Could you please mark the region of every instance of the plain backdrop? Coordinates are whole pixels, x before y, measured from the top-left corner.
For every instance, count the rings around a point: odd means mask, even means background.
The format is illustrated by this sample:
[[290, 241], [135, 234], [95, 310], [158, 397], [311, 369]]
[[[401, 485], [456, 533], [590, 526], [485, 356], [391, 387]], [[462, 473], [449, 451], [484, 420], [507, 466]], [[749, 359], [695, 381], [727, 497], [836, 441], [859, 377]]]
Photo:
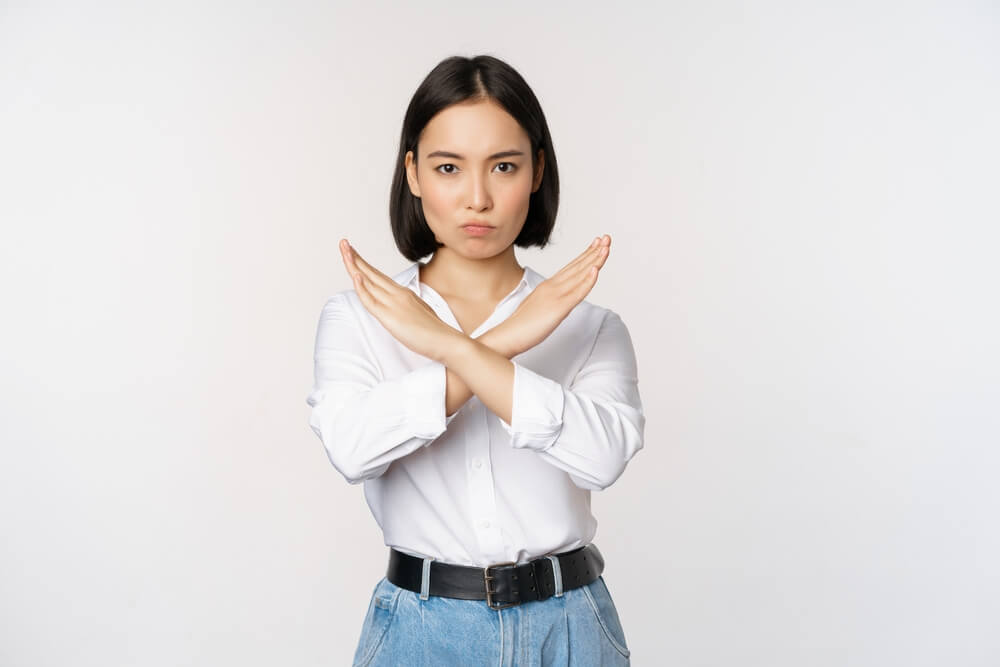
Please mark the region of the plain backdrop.
[[592, 495], [608, 582], [637, 666], [983, 666], [1000, 664], [1000, 573], [998, 243], [1000, 163], [1000, 12], [989, 2], [410, 3], [225, 2], [0, 3], [0, 541], [0, 664], [6, 666], [349, 665], [373, 587], [385, 570], [388, 552], [361, 492], [337, 474], [307, 422], [315, 328], [326, 297], [351, 285], [335, 245], [343, 236], [385, 274], [405, 268], [388, 227], [388, 191], [405, 106], [424, 75], [445, 56], [489, 53], [510, 62], [533, 87], [548, 117], [562, 178], [561, 207], [550, 247], [518, 252], [519, 260], [550, 277], [598, 234], [612, 234], [612, 252], [588, 300], [619, 312], [633, 335], [647, 420], [644, 446], [614, 486]]

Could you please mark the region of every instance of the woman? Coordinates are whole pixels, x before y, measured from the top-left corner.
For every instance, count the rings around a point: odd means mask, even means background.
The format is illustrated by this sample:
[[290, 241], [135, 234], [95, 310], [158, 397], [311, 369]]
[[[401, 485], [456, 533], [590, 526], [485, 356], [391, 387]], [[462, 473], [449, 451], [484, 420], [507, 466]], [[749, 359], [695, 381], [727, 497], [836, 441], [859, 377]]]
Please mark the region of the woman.
[[533, 92], [518, 73], [496, 57], [447, 58], [431, 71], [413, 96], [405, 116], [391, 195], [391, 227], [398, 249], [412, 264], [391, 277], [375, 269], [343, 238], [339, 247], [355, 288], [332, 295], [322, 310], [315, 347], [315, 384], [307, 400], [312, 409], [310, 425], [322, 441], [332, 464], [351, 484], [363, 483], [366, 499], [390, 549], [387, 573], [374, 587], [353, 665], [628, 665], [630, 653], [619, 617], [602, 575], [603, 558], [592, 541], [598, 524], [590, 512], [590, 492], [610, 486], [643, 444], [644, 415], [638, 391], [636, 361], [629, 332], [616, 312], [584, 301], [608, 256], [611, 238], [602, 236], [550, 279], [517, 262], [513, 247], [546, 246], [555, 219], [559, 194], [556, 161], [544, 115]]

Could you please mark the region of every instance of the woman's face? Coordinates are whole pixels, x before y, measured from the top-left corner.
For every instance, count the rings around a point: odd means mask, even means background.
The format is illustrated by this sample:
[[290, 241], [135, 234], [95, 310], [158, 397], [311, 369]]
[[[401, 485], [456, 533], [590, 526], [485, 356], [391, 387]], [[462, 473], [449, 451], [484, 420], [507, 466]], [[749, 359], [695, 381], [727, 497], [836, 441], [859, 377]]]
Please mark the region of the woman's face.
[[[530, 194], [540, 186], [544, 162], [544, 154], [540, 150], [536, 170], [532, 173], [530, 138], [514, 118], [498, 105], [487, 100], [453, 105], [436, 114], [425, 127], [418, 141], [418, 162], [414, 164], [412, 151], [407, 152], [405, 162], [411, 194], [420, 198], [426, 221], [439, 242], [464, 256], [478, 258], [492, 257], [506, 250], [518, 236], [527, 217]], [[474, 220], [492, 226], [482, 234], [463, 229], [463, 225]]]

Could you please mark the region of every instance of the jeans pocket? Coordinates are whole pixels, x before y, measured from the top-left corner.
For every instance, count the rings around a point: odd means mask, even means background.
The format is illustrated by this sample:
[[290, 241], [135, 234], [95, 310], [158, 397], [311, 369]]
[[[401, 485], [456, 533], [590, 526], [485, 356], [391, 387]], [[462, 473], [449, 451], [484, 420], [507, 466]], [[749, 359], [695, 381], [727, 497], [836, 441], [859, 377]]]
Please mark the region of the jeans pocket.
[[402, 589], [391, 584], [384, 576], [376, 585], [373, 591], [363, 624], [360, 639], [353, 658], [352, 667], [362, 667], [371, 663], [381, 647], [387, 630], [396, 612], [399, 595]]
[[630, 650], [627, 645], [625, 635], [613, 600], [602, 576], [582, 588], [593, 611], [597, 618], [605, 636], [619, 653], [627, 659], [630, 655]]

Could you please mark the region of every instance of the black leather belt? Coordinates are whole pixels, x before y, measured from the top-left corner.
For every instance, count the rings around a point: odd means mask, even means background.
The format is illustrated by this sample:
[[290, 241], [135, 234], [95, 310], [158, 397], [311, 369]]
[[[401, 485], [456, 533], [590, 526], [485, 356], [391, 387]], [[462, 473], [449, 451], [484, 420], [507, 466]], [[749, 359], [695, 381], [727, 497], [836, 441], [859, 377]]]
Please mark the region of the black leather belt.
[[[485, 567], [467, 566], [430, 561], [428, 583], [428, 595], [471, 600], [485, 600], [491, 609], [500, 609], [535, 600], [544, 600], [556, 594], [555, 567], [547, 555], [520, 565], [513, 562], [497, 563]], [[555, 555], [558, 561], [563, 591], [586, 585], [596, 580], [603, 573], [604, 559], [595, 544], [591, 544]], [[424, 559], [410, 555], [390, 547], [389, 562], [386, 577], [390, 582], [402, 588], [418, 593], [422, 591]]]

